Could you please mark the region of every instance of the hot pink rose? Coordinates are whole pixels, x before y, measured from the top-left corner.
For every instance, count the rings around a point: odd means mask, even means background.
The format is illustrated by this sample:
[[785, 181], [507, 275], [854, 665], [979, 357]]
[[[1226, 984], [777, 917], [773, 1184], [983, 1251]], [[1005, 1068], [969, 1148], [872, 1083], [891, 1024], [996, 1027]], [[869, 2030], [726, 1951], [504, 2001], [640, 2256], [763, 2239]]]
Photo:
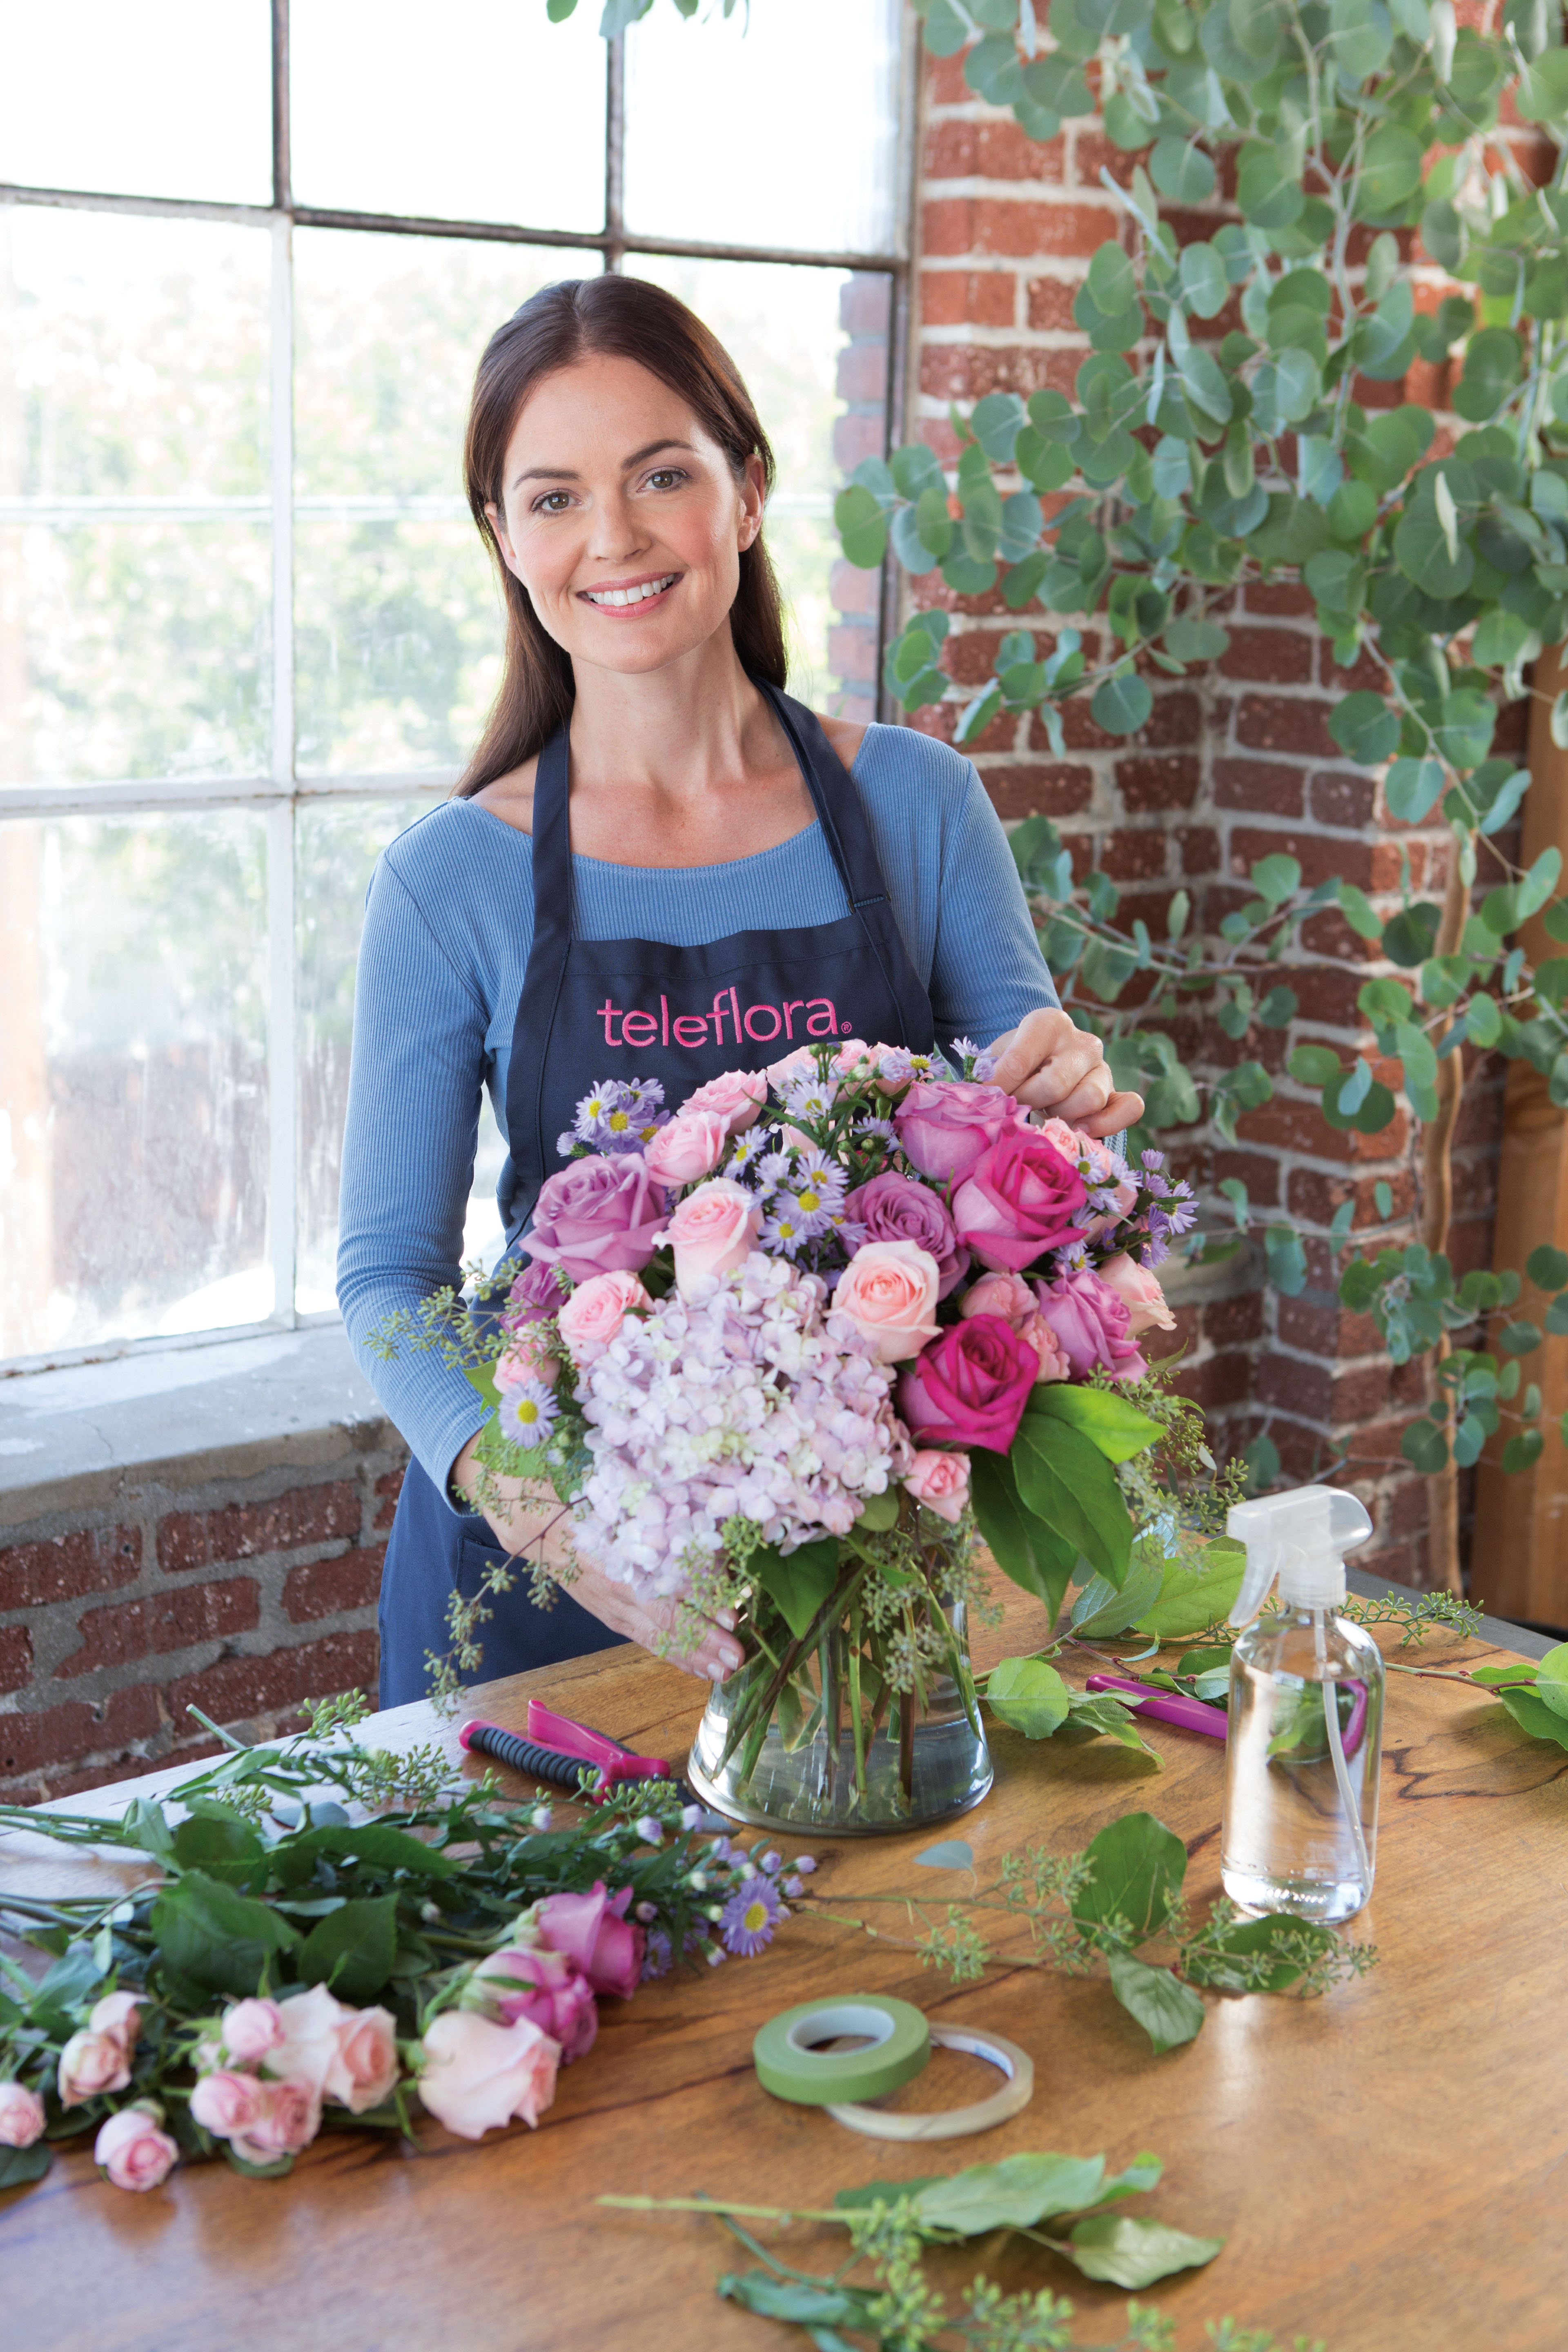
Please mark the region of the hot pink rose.
[[638, 1276], [626, 1271], [596, 1276], [578, 1287], [560, 1311], [559, 1328], [574, 1365], [581, 1369], [597, 1360], [620, 1331], [627, 1312], [650, 1307], [653, 1302]]
[[178, 2152], [174, 2140], [160, 2128], [163, 2112], [153, 2102], [124, 2107], [108, 2118], [96, 2137], [93, 2159], [104, 2169], [111, 2185], [132, 2191], [147, 2191], [160, 2185], [176, 2162]]
[[263, 2105], [253, 2123], [246, 2130], [230, 2135], [230, 2147], [246, 2162], [261, 2165], [273, 2163], [282, 2157], [298, 2155], [318, 2134], [322, 2117], [320, 2092], [311, 2082], [294, 2078], [261, 2084]]
[[468, 2010], [447, 2010], [436, 2018], [424, 2035], [425, 2066], [417, 2084], [424, 2105], [452, 2133], [472, 2140], [518, 2116], [533, 2127], [553, 2096], [560, 2053], [558, 2044], [526, 2016], [504, 2026]]
[[1050, 1323], [1044, 1315], [1037, 1311], [1024, 1318], [1016, 1328], [1023, 1338], [1036, 1347], [1039, 1360], [1038, 1382], [1051, 1382], [1064, 1381], [1071, 1377], [1072, 1366], [1069, 1359], [1058, 1341]]
[[673, 1118], [651, 1139], [643, 1154], [649, 1174], [669, 1189], [695, 1182], [712, 1172], [724, 1155], [730, 1131], [725, 1118], [717, 1112], [684, 1110]]
[[1131, 1338], [1131, 1315], [1125, 1301], [1093, 1271], [1083, 1269], [1064, 1275], [1054, 1285], [1037, 1284], [1037, 1297], [1060, 1349], [1068, 1355], [1074, 1375], [1082, 1380], [1105, 1364], [1116, 1379], [1141, 1379], [1148, 1370], [1146, 1360]]
[[1037, 1350], [999, 1318], [980, 1316], [943, 1330], [901, 1376], [898, 1391], [899, 1409], [916, 1443], [940, 1447], [980, 1445], [1002, 1454], [1008, 1450], [1038, 1372]]
[[62, 2105], [68, 2107], [128, 2087], [131, 2078], [131, 2057], [121, 2034], [82, 2029], [69, 2037], [60, 2052], [58, 2069], [58, 2090]]
[[596, 2034], [597, 2011], [593, 1990], [574, 1960], [566, 1954], [542, 1946], [532, 1949], [503, 1949], [480, 1963], [473, 1981], [505, 2023], [525, 2016], [561, 2045], [563, 2063], [570, 2063], [591, 2049]]
[[1008, 1131], [983, 1156], [954, 1192], [952, 1210], [957, 1236], [989, 1267], [1020, 1270], [1050, 1249], [1082, 1237], [1073, 1220], [1086, 1200], [1086, 1188], [1079, 1173], [1047, 1138], [1026, 1129]]
[[24, 2148], [33, 2144], [44, 2132], [47, 2117], [45, 2105], [41, 2095], [18, 2082], [0, 2082], [0, 2147]]
[[622, 1270], [640, 1271], [650, 1260], [667, 1208], [665, 1188], [651, 1178], [640, 1153], [584, 1156], [546, 1179], [540, 1192], [531, 1226], [521, 1245], [537, 1261], [560, 1266], [577, 1282], [600, 1273]]
[[762, 1222], [762, 1211], [753, 1194], [731, 1179], [713, 1179], [699, 1186], [680, 1202], [658, 1239], [673, 1244], [677, 1289], [688, 1297], [693, 1285], [705, 1276], [719, 1276], [741, 1265], [755, 1246]]
[[1121, 1253], [1101, 1263], [1098, 1270], [1101, 1281], [1117, 1293], [1130, 1309], [1129, 1336], [1134, 1337], [1150, 1328], [1174, 1329], [1175, 1318], [1165, 1299], [1161, 1284], [1152, 1272], [1138, 1265], [1128, 1254]]
[[284, 2025], [279, 2003], [272, 1999], [248, 1998], [230, 2006], [221, 2020], [222, 2045], [231, 2058], [242, 2065], [259, 2063], [284, 2038]]
[[595, 1992], [630, 1999], [640, 1980], [647, 1940], [643, 1929], [629, 1923], [624, 1916], [631, 1902], [632, 1889], [626, 1886], [611, 1899], [601, 1881], [586, 1893], [559, 1893], [547, 1897], [535, 1907], [535, 1930], [542, 1945], [573, 1959]]
[[342, 2004], [322, 1985], [279, 2003], [284, 2036], [265, 2062], [272, 2076], [309, 2084], [321, 2098], [336, 2102], [358, 2113], [382, 2103], [397, 2077], [395, 2021], [385, 2009], [355, 2010]]
[[889, 1363], [914, 1356], [937, 1333], [938, 1265], [930, 1253], [910, 1240], [867, 1243], [854, 1255], [833, 1296], [833, 1315], [844, 1318], [873, 1349], [878, 1361]]
[[542, 1320], [536, 1320], [517, 1330], [493, 1368], [493, 1378], [498, 1391], [506, 1395], [530, 1383], [555, 1384], [562, 1368], [560, 1357], [550, 1349], [543, 1336]]
[[997, 1270], [985, 1273], [972, 1285], [958, 1304], [961, 1316], [966, 1319], [982, 1315], [998, 1316], [1017, 1329], [1039, 1310], [1033, 1288], [1019, 1276], [1009, 1271]]
[[941, 1196], [927, 1185], [890, 1171], [876, 1178], [847, 1194], [845, 1213], [866, 1226], [868, 1242], [910, 1241], [930, 1253], [939, 1267], [938, 1299], [946, 1298], [969, 1270], [969, 1253], [959, 1246], [948, 1210]]
[[725, 1073], [696, 1089], [680, 1107], [680, 1116], [697, 1112], [716, 1115], [724, 1120], [727, 1131], [731, 1137], [749, 1129], [757, 1119], [767, 1095], [767, 1074], [760, 1071]]
[[272, 2086], [252, 2074], [226, 2069], [218, 2069], [202, 2075], [193, 2089], [189, 2106], [192, 2118], [215, 2137], [226, 2138], [252, 2132], [267, 2115]]
[[958, 1522], [969, 1496], [970, 1465], [966, 1454], [933, 1450], [917, 1450], [903, 1482], [908, 1492], [929, 1509], [951, 1524]]
[[911, 1086], [893, 1118], [900, 1147], [908, 1160], [926, 1176], [944, 1184], [961, 1181], [1003, 1134], [1021, 1126], [1027, 1116], [1020, 1105], [998, 1087], [963, 1081], [924, 1080]]

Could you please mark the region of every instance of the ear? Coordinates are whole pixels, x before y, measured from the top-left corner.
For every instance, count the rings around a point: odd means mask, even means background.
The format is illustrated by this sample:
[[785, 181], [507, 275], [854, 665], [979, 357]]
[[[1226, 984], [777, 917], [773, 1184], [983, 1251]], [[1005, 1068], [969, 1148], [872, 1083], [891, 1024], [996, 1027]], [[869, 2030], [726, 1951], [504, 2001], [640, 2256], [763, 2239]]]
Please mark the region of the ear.
[[521, 580], [522, 576], [516, 555], [507, 530], [504, 512], [493, 502], [487, 502], [484, 509], [507, 568]]
[[763, 527], [765, 493], [764, 473], [761, 458], [754, 455], [747, 458], [739, 491], [741, 515], [738, 544], [742, 551], [752, 544], [760, 534]]

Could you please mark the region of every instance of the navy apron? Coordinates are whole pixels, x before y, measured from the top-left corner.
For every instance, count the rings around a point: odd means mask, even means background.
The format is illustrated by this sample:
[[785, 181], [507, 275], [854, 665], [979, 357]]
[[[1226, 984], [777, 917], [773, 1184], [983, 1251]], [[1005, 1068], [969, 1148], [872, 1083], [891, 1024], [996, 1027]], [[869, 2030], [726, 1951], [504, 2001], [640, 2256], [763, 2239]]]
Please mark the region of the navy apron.
[[[603, 1078], [658, 1078], [673, 1110], [698, 1087], [729, 1070], [760, 1068], [801, 1045], [857, 1037], [928, 1053], [935, 1046], [931, 1004], [903, 949], [857, 788], [808, 708], [758, 680], [791, 744], [851, 908], [840, 920], [793, 929], [743, 931], [707, 945], [678, 948], [638, 939], [587, 940], [574, 936], [567, 730], [563, 729], [540, 753], [532, 809], [533, 940], [514, 1023], [504, 1108], [510, 1157], [498, 1193], [510, 1249], [515, 1249], [545, 1178], [563, 1165], [555, 1141], [572, 1127], [578, 1101]], [[427, 1653], [447, 1654], [447, 1602], [454, 1589], [468, 1599], [503, 1549], [481, 1515], [455, 1508], [416, 1462], [410, 1461], [399, 1498], [381, 1581], [381, 1706], [393, 1707], [427, 1695]], [[623, 1639], [563, 1591], [547, 1610], [529, 1599], [527, 1562], [520, 1561], [514, 1589], [491, 1597], [477, 1681], [489, 1680], [605, 1648]]]

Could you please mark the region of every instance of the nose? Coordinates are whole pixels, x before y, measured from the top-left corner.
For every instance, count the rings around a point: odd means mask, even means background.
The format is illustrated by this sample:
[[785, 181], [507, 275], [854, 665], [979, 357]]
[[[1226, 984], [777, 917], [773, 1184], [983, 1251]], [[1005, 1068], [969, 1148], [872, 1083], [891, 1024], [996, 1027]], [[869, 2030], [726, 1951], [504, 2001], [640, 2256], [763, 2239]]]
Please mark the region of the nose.
[[632, 502], [619, 492], [598, 501], [595, 507], [588, 552], [593, 561], [623, 564], [643, 553], [651, 542]]

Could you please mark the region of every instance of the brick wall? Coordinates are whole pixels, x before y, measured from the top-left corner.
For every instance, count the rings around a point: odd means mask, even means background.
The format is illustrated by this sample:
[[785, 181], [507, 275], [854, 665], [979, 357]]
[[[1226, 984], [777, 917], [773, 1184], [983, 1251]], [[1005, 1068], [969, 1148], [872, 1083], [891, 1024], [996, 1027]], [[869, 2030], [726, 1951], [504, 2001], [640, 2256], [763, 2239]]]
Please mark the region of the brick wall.
[[403, 1449], [384, 1444], [318, 1465], [303, 1484], [298, 1465], [196, 1487], [127, 1485], [111, 1507], [7, 1529], [0, 1549], [0, 1800], [19, 1803], [59, 1796], [216, 1748], [185, 1710], [197, 1705], [216, 1722], [263, 1738], [297, 1723], [300, 1703], [360, 1685], [374, 1695], [378, 1664], [375, 1612], [382, 1560], [402, 1475]]
[[[1405, 858], [1417, 897], [1441, 896], [1448, 845], [1442, 827], [1409, 828], [1391, 819], [1373, 776], [1344, 762], [1326, 729], [1335, 698], [1376, 678], [1335, 669], [1304, 590], [1283, 583], [1240, 592], [1226, 620], [1233, 643], [1221, 665], [1174, 682], [1151, 675], [1155, 707], [1140, 736], [1112, 740], [1096, 729], [1084, 704], [1066, 709], [1066, 758], [1054, 760], [1038, 721], [1003, 716], [973, 748], [998, 812], [1010, 822], [1040, 811], [1059, 823], [1080, 872], [1097, 864], [1121, 887], [1125, 918], [1142, 914], [1159, 937], [1172, 893], [1185, 887], [1210, 924], [1249, 897], [1247, 866], [1271, 850], [1298, 856], [1309, 885], [1333, 875], [1353, 881], [1393, 912]], [[1267, 1431], [1289, 1478], [1305, 1478], [1340, 1460], [1374, 1512], [1379, 1570], [1417, 1585], [1426, 1580], [1425, 1484], [1399, 1456], [1399, 1436], [1422, 1396], [1420, 1368], [1391, 1369], [1370, 1321], [1340, 1311], [1326, 1228], [1338, 1204], [1353, 1195], [1360, 1227], [1376, 1223], [1373, 1185], [1386, 1179], [1401, 1211], [1417, 1197], [1404, 1120], [1385, 1139], [1337, 1134], [1284, 1071], [1290, 1046], [1302, 1038], [1371, 1047], [1354, 997], [1375, 961], [1335, 910], [1306, 927], [1307, 970], [1284, 973], [1301, 999], [1294, 1029], [1233, 1045], [1213, 1024], [1194, 1018], [1179, 1037], [1184, 1061], [1213, 1068], [1256, 1053], [1276, 1076], [1277, 1098], [1242, 1121], [1235, 1148], [1196, 1130], [1179, 1139], [1177, 1162], [1205, 1185], [1240, 1176], [1258, 1210], [1290, 1218], [1309, 1234], [1309, 1287], [1295, 1300], [1257, 1291], [1181, 1311], [1184, 1387], [1208, 1409], [1227, 1451]], [[1072, 301], [1094, 249], [1110, 236], [1132, 246], [1128, 219], [1100, 175], [1126, 184], [1134, 163], [1088, 118], [1040, 146], [967, 88], [959, 58], [925, 62], [921, 121], [910, 431], [950, 461], [957, 453], [947, 414], [994, 391], [1070, 390], [1088, 345], [1072, 320]], [[1500, 1087], [1497, 1066], [1473, 1062], [1457, 1147], [1455, 1262], [1461, 1268], [1489, 1262]], [[954, 598], [935, 572], [913, 583], [915, 603], [951, 612], [946, 666], [962, 682], [984, 679], [1004, 630], [1037, 620], [1039, 654], [1055, 641], [1045, 614], [1009, 614], [998, 598]], [[1412, 399], [1446, 413], [1447, 374], [1421, 366], [1405, 386], [1358, 383], [1356, 395], [1370, 408]], [[1219, 197], [1207, 208], [1166, 211], [1183, 244], [1207, 236], [1235, 211]], [[1523, 752], [1523, 706], [1505, 714], [1497, 749]], [[1425, 270], [1417, 302], [1434, 308], [1445, 289], [1440, 271]], [[1193, 331], [1218, 339], [1240, 321], [1228, 310]], [[1517, 142], [1528, 168], [1551, 153], [1528, 137]], [[952, 720], [933, 709], [914, 723], [944, 733]], [[1442, 414], [1438, 449], [1465, 428]]]

